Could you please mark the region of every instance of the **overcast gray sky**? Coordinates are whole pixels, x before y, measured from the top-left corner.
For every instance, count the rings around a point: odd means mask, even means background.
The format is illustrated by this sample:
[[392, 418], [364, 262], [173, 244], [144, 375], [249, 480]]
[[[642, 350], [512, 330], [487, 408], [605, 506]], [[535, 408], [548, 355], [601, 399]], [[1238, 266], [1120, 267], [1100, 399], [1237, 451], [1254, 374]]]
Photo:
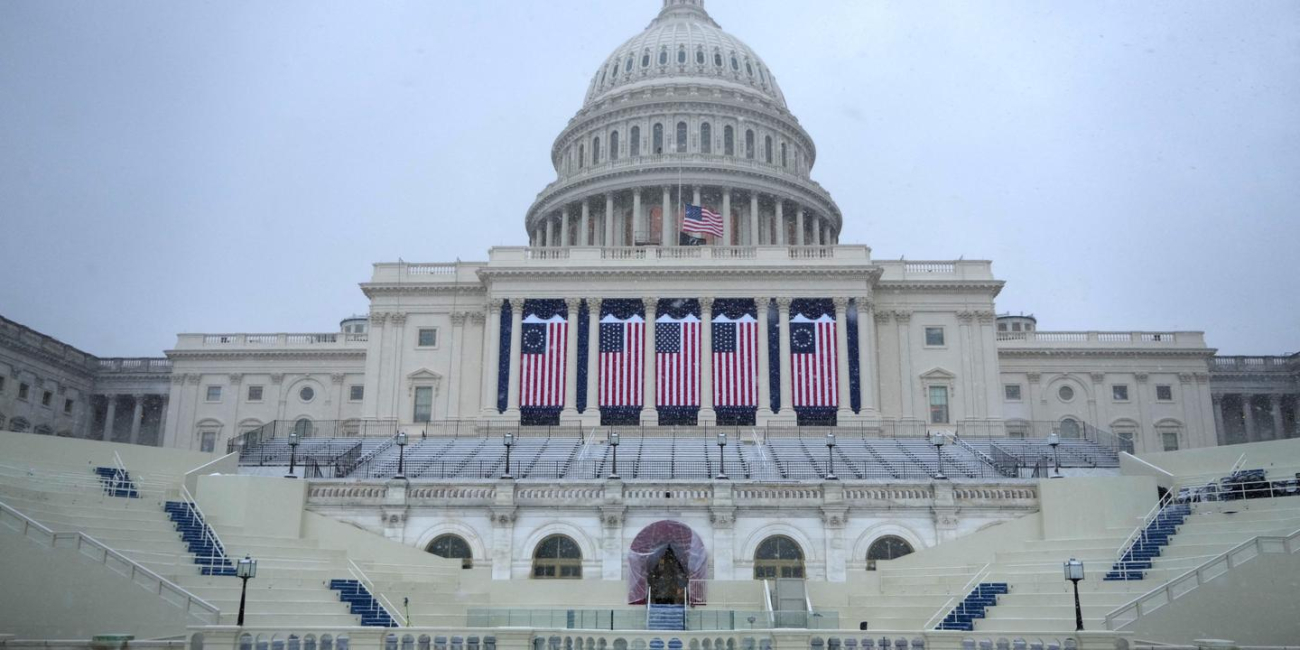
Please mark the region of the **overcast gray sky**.
[[[182, 331], [332, 331], [341, 317], [368, 309], [358, 287], [376, 261], [484, 260], [489, 246], [524, 244], [523, 215], [536, 193], [555, 176], [547, 158], [552, 141], [580, 105], [593, 72], [613, 49], [647, 25], [660, 0], [327, 1], [315, 0], [131, 1], [0, 0], [0, 313], [100, 356], [157, 355]], [[998, 309], [1034, 312], [1043, 329], [1197, 329], [1224, 353], [1282, 353], [1300, 346], [1300, 2], [1293, 0], [1139, 2], [706, 0], [714, 19], [757, 50], [777, 75], [791, 108], [819, 145], [815, 177], [833, 194], [845, 214], [844, 242], [868, 243], [880, 259], [989, 258], [1006, 285]]]

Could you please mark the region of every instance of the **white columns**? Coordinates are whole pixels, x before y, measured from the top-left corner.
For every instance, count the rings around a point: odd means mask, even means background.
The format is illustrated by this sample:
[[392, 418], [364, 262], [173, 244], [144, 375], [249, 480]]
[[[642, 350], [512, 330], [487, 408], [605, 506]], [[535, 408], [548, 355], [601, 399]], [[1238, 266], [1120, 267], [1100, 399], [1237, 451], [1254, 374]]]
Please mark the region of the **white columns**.
[[876, 392], [878, 381], [877, 362], [875, 348], [875, 320], [870, 299], [860, 297], [855, 299], [857, 310], [857, 323], [859, 343], [859, 362], [860, 415], [874, 417], [878, 415]]
[[722, 245], [731, 246], [734, 244], [732, 230], [731, 195], [731, 188], [723, 188], [722, 205], [723, 231]]
[[571, 244], [569, 223], [570, 221], [567, 205], [561, 209], [560, 240], [561, 238], [560, 245], [563, 247], [569, 247]]
[[698, 206], [702, 205], [701, 200], [701, 188], [698, 186], [694, 186], [693, 191], [693, 204]]
[[802, 207], [798, 207], [796, 215], [795, 245], [802, 246], [806, 244], [805, 233], [805, 213]]
[[770, 336], [768, 323], [771, 299], [766, 297], [755, 298], [756, 308], [756, 315], [758, 320], [757, 335], [758, 360], [756, 380], [759, 388], [758, 395], [758, 403], [756, 424], [763, 424], [774, 415], [771, 406], [770, 366], [769, 344]]
[[786, 230], [783, 211], [783, 206], [784, 202], [779, 196], [775, 202], [775, 223], [776, 237], [775, 244], [784, 246], [786, 243]]
[[642, 190], [636, 187], [633, 191], [633, 230], [632, 245], [636, 246], [638, 234], [644, 241], [645, 235], [648, 231], [642, 211]]
[[548, 217], [545, 220], [545, 225], [543, 246], [550, 247], [555, 246], [556, 244], [554, 229], [554, 220]]
[[588, 330], [587, 383], [587, 395], [586, 406], [583, 412], [584, 422], [594, 425], [599, 425], [600, 416], [599, 405], [599, 354], [601, 298], [587, 298], [589, 326]]
[[581, 206], [579, 241], [581, 246], [592, 246], [592, 241], [590, 223], [590, 199], [584, 197]]
[[757, 192], [751, 192], [750, 197], [749, 226], [749, 239], [748, 244], [755, 247], [761, 243], [758, 210], [759, 204]]
[[[132, 395], [134, 401], [129, 440], [130, 444], [138, 444], [142, 418], [143, 414], [143, 401], [145, 396], [141, 393]], [[239, 394], [232, 395], [234, 402], [238, 403]], [[233, 422], [231, 426], [237, 426]]]
[[566, 298], [565, 302], [567, 309], [567, 323], [565, 369], [565, 400], [561, 415], [562, 425], [564, 420], [573, 420], [577, 418], [578, 414], [576, 407], [577, 399], [577, 390], [578, 312], [581, 300], [576, 298]]
[[658, 422], [656, 390], [656, 342], [655, 338], [657, 303], [657, 298], [643, 298], [646, 319], [643, 361], [644, 370], [643, 383], [643, 406], [641, 414], [641, 425], [657, 426]]
[[501, 309], [503, 302], [500, 298], [488, 297], [487, 302], [487, 307], [485, 333], [482, 355], [483, 362], [481, 394], [481, 410], [484, 416], [499, 414], [498, 407], [499, 364], [500, 342], [500, 325]]
[[822, 237], [822, 231], [821, 220], [819, 216], [813, 214], [812, 219], [812, 234], [813, 240], [811, 243], [819, 246], [823, 244]]
[[661, 218], [661, 246], [675, 246], [677, 238], [674, 227], [675, 218], [672, 212], [672, 206], [671, 189], [668, 185], [663, 187]]
[[701, 361], [700, 372], [700, 409], [697, 421], [699, 425], [711, 425], [716, 423], [716, 413], [713, 407], [712, 337], [712, 307], [714, 299], [710, 297], [702, 297], [699, 299], [701, 310], [701, 339], [700, 357]]
[[836, 334], [837, 384], [837, 421], [840, 423], [853, 418], [854, 414], [851, 407], [851, 397], [849, 373], [848, 332], [847, 320], [848, 298], [844, 297], [834, 297], [833, 302], [835, 310]]
[[899, 365], [901, 396], [901, 405], [903, 412], [903, 417], [908, 418], [916, 417], [914, 402], [918, 383], [913, 375], [911, 367], [912, 355], [910, 340], [910, 327], [911, 311], [896, 311], [892, 314], [896, 324], [897, 348], [900, 360]]
[[512, 309], [511, 316], [508, 387], [508, 408], [506, 414], [511, 419], [518, 420], [520, 416], [520, 357], [522, 321], [522, 314], [525, 302], [523, 298], [511, 298], [510, 303]]
[[1247, 442], [1255, 442], [1259, 440], [1256, 430], [1253, 406], [1253, 395], [1247, 394], [1241, 394], [1241, 401], [1243, 412], [1245, 431]]
[[1217, 444], [1222, 445], [1227, 444], [1227, 440], [1224, 425], [1223, 408], [1221, 395], [1211, 395], [1212, 400], [1215, 428], [1216, 428]]
[[116, 407], [117, 395], [106, 395], [107, 402], [106, 415], [103, 428], [102, 440], [108, 442], [112, 442], [114, 423], [116, 415]]
[[[780, 297], [776, 299], [779, 315], [779, 332], [780, 404], [781, 414], [790, 418], [795, 418], [792, 402], [792, 388], [790, 348], [790, 315], [791, 299], [787, 297]], [[767, 345], [765, 340], [762, 344]]]
[[604, 216], [605, 236], [603, 242], [604, 246], [615, 246], [620, 245], [616, 242], [615, 231], [615, 220], [614, 213], [615, 205], [613, 193], [608, 193], [606, 197], [605, 215]]
[[[1269, 394], [1271, 410], [1272, 424], [1272, 434], [1269, 438], [1275, 440], [1285, 438], [1286, 434], [1282, 418], [1281, 407], [1281, 396], [1277, 394]], [[1184, 401], [1186, 401], [1186, 396], [1191, 394], [1191, 390], [1184, 390]]]
[[[458, 378], [463, 376], [463, 359], [465, 335], [465, 327], [470, 312], [456, 311], [449, 314], [452, 325], [451, 333], [450, 364], [450, 377]], [[460, 407], [461, 381], [449, 381], [447, 387], [447, 406], [445, 412], [445, 417], [462, 417], [462, 412]]]

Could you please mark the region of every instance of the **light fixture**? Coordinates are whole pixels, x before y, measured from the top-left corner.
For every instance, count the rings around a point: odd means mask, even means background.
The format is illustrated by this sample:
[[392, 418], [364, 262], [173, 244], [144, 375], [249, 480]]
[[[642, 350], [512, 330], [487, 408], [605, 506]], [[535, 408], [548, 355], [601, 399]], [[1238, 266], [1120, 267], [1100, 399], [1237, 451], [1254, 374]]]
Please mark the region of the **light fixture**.
[[616, 432], [612, 431], [608, 435], [608, 443], [612, 448], [613, 459], [612, 470], [609, 476], [610, 479], [616, 479], [620, 478], [617, 467], [617, 457], [618, 447], [620, 443], [620, 434]]
[[1079, 581], [1083, 580], [1085, 576], [1083, 563], [1075, 558], [1072, 558], [1063, 564], [1064, 574], [1065, 578], [1073, 583], [1076, 615], [1076, 631], [1084, 631], [1078, 587]]
[[836, 445], [836, 436], [834, 432], [828, 432], [826, 435], [826, 444], [828, 451], [828, 470], [824, 480], [837, 480], [838, 478], [834, 472], [834, 448]]
[[290, 463], [288, 471], [284, 478], [297, 478], [295, 474], [296, 458], [296, 447], [299, 445], [300, 441], [299, 433], [297, 431], [289, 432], [288, 441], [291, 451]]
[[941, 431], [935, 431], [930, 434], [930, 442], [935, 448], [938, 461], [937, 472], [934, 478], [938, 480], [944, 480], [947, 478], [943, 471], [943, 463], [942, 448], [946, 443], [946, 435]]
[[396, 443], [399, 448], [399, 463], [397, 472], [394, 478], [405, 479], [404, 466], [404, 448], [408, 443], [408, 436], [406, 432], [399, 432], [396, 437]]
[[1054, 472], [1050, 478], [1063, 478], [1060, 470], [1059, 453], [1058, 447], [1061, 441], [1058, 433], [1052, 431], [1047, 438], [1047, 442], [1053, 451], [1054, 461]]
[[241, 595], [237, 621], [237, 625], [242, 627], [244, 623], [247, 584], [248, 580], [256, 577], [257, 569], [257, 561], [246, 555], [243, 559], [237, 560], [236, 565], [236, 576], [242, 580]]
[[506, 450], [504, 474], [500, 478], [507, 479], [514, 479], [510, 469], [510, 463], [511, 449], [514, 443], [514, 433], [508, 431], [503, 434], [503, 444]]
[[727, 433], [721, 432], [716, 435], [716, 443], [719, 449], [719, 471], [716, 477], [719, 480], [729, 480], [725, 470], [725, 448], [727, 444]]

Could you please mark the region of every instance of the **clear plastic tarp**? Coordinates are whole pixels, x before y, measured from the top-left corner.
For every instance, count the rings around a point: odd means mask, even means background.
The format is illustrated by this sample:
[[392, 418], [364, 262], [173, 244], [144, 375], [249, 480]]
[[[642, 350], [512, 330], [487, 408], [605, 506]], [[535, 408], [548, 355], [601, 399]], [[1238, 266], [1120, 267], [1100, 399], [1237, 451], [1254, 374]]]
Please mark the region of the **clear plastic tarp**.
[[682, 588], [689, 582], [690, 588], [689, 597], [690, 605], [701, 605], [707, 602], [703, 587], [707, 569], [707, 554], [702, 539], [690, 528], [680, 522], [665, 520], [650, 525], [643, 529], [632, 542], [628, 555], [629, 590], [628, 599], [629, 604], [645, 604], [647, 600], [647, 590], [651, 572], [670, 550], [685, 571]]

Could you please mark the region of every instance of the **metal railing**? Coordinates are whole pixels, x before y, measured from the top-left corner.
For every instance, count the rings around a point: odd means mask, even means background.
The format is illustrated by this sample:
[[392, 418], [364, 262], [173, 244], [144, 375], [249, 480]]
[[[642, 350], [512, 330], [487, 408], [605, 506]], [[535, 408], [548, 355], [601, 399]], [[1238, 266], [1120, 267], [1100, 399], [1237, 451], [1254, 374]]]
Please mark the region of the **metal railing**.
[[182, 610], [198, 622], [207, 625], [218, 625], [221, 611], [215, 606], [82, 532], [56, 532], [0, 501], [0, 525], [52, 548], [68, 548], [102, 564], [109, 569]]
[[938, 621], [944, 620], [953, 607], [953, 601], [959, 597], [964, 600], [968, 594], [972, 591], [972, 587], [980, 582], [983, 578], [989, 574], [991, 563], [987, 563], [981, 566], [965, 584], [957, 594], [949, 598], [926, 622], [921, 628], [923, 630], [930, 630], [934, 628]]
[[1131, 624], [1141, 617], [1169, 604], [1208, 582], [1226, 573], [1232, 569], [1263, 554], [1292, 554], [1300, 551], [1300, 529], [1285, 536], [1256, 536], [1214, 557], [1203, 564], [1117, 608], [1105, 616], [1106, 629], [1111, 630], [1121, 629]]
[[212, 560], [220, 558], [227, 558], [224, 545], [186, 486], [182, 484], [180, 491], [183, 502], [199, 519], [202, 525], [204, 538], [213, 552], [206, 558]]
[[400, 627], [407, 627], [409, 623], [405, 616], [390, 602], [386, 595], [376, 588], [375, 584], [352, 558], [348, 558], [348, 568], [351, 575], [363, 585], [371, 595], [375, 601], [393, 620], [398, 622]]

